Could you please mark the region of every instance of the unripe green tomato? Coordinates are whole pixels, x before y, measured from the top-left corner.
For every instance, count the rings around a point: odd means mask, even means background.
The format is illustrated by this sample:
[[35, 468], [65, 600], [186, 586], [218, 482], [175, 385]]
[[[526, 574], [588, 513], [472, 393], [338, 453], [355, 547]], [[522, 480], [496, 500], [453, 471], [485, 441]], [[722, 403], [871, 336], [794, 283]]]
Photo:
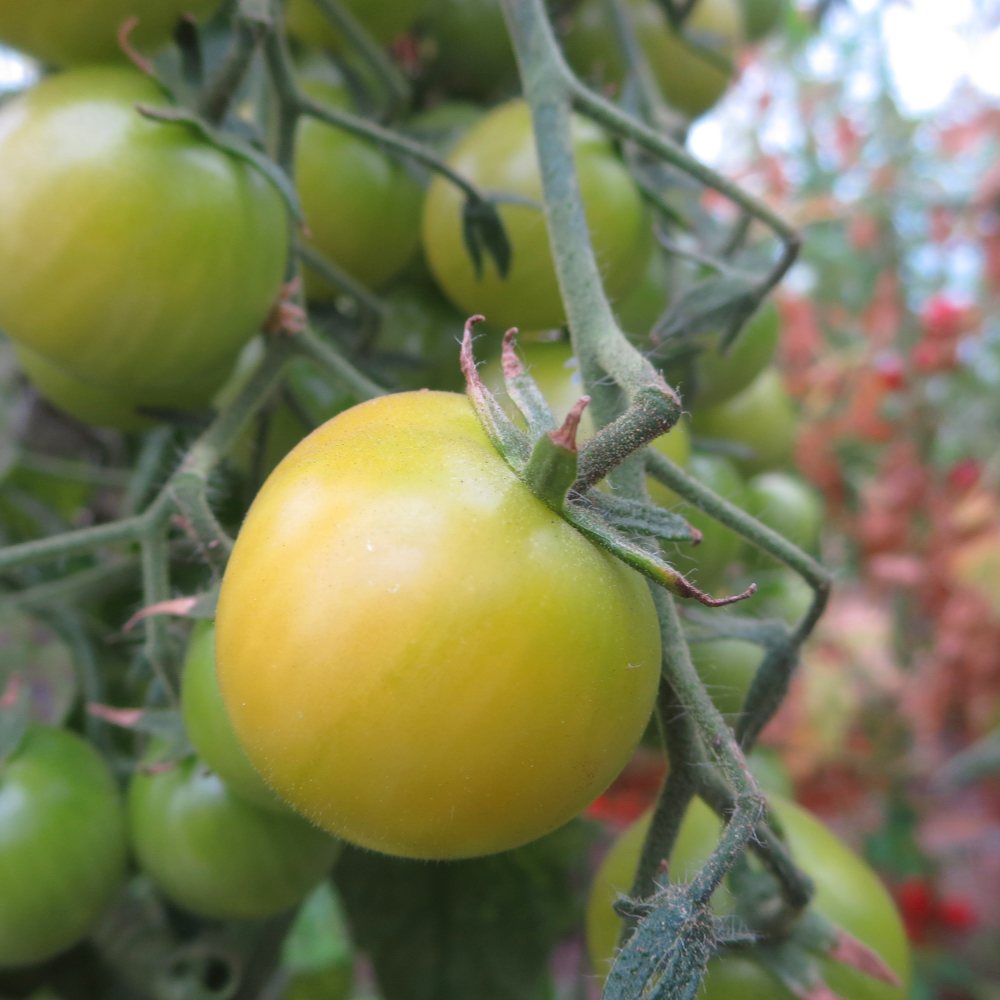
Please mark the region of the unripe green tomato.
[[[679, 388], [686, 404], [693, 408], [703, 409], [715, 406], [735, 396], [748, 387], [773, 360], [780, 336], [779, 313], [773, 302], [767, 302], [747, 323], [724, 357], [718, 353], [719, 334], [709, 338], [704, 349], [694, 361], [696, 390], [690, 398], [682, 379]], [[669, 368], [666, 377], [673, 384]]]
[[468, 101], [447, 99], [434, 107], [412, 116], [406, 121], [406, 131], [442, 155], [447, 156], [464, 135], [479, 122], [485, 113], [485, 109], [480, 105]]
[[[295, 174], [296, 183], [312, 245], [368, 288], [378, 288], [399, 273], [411, 259], [419, 246], [420, 218], [423, 191], [418, 181], [401, 162], [388, 156], [374, 144], [312, 118], [304, 118], [298, 129]], [[345, 90], [325, 82], [308, 79], [302, 87], [309, 96], [335, 107], [348, 108], [349, 100]], [[332, 300], [339, 292], [306, 267], [306, 291], [310, 299]]]
[[691, 658], [715, 705], [732, 725], [739, 714], [754, 675], [763, 658], [764, 648], [754, 643], [737, 639], [718, 639], [702, 642], [692, 642], [690, 646]]
[[[698, 0], [679, 32], [671, 27], [661, 7], [653, 0], [628, 0], [628, 8], [639, 43], [667, 102], [691, 119], [711, 109], [725, 91], [732, 75], [732, 63], [742, 36], [742, 13], [737, 0]], [[564, 40], [567, 58], [579, 74], [597, 79], [602, 84], [622, 84], [624, 69], [614, 29], [602, 0], [585, 0], [574, 13]]]
[[743, 9], [745, 37], [748, 42], [755, 42], [769, 34], [777, 27], [784, 17], [787, 6], [787, 0], [741, 0], [741, 5]]
[[[426, 0], [342, 0], [346, 8], [378, 44], [387, 46], [407, 30], [426, 7]], [[303, 42], [335, 52], [340, 52], [349, 46], [347, 41], [312, 0], [289, 0], [286, 13], [286, 26], [288, 31]]]
[[23, 345], [15, 343], [15, 353], [22, 368], [42, 397], [55, 407], [75, 418], [91, 425], [129, 431], [144, 431], [156, 426], [156, 421], [137, 412], [136, 408], [122, 394], [97, 386], [90, 385], [64, 372], [58, 367]]
[[[583, 384], [571, 344], [565, 341], [529, 343], [518, 346], [526, 369], [536, 381], [558, 424], [562, 424], [571, 409], [583, 395]], [[669, 432], [654, 440], [651, 445], [680, 466], [687, 466], [690, 454], [690, 438], [686, 422], [683, 418]], [[482, 373], [484, 381], [512, 417], [522, 420], [513, 403], [505, 393], [501, 362], [498, 357], [486, 365]], [[594, 434], [593, 420], [588, 408], [583, 411], [576, 440], [581, 443]], [[651, 492], [658, 485], [650, 481]]]
[[[683, 557], [678, 557], [677, 567], [687, 573], [687, 560], [694, 566], [693, 580], [703, 589], [713, 590], [721, 581], [727, 567], [739, 558], [743, 545], [741, 537], [692, 504], [685, 504], [679, 511], [691, 525], [702, 532], [702, 540], [697, 547], [683, 549]], [[717, 455], [695, 454], [690, 459], [688, 470], [693, 477], [726, 500], [741, 506], [745, 498], [745, 484], [729, 459]], [[672, 507], [681, 502], [680, 498], [671, 490], [650, 479], [648, 483], [651, 497], [663, 506]]]
[[383, 321], [376, 340], [373, 362], [386, 371], [393, 384], [404, 389], [430, 389], [464, 391], [464, 381], [459, 362], [459, 351], [465, 320], [430, 281], [401, 281], [381, 298], [390, 311]]
[[128, 797], [131, 842], [140, 865], [162, 892], [176, 904], [200, 916], [225, 920], [253, 919], [275, 914], [296, 905], [330, 871], [339, 847], [337, 842], [298, 816], [261, 809], [234, 794], [221, 779], [193, 755], [167, 769], [153, 774], [138, 769], [131, 782]]
[[[764, 524], [776, 531], [805, 551], [812, 554], [816, 552], [823, 520], [823, 503], [817, 491], [798, 476], [782, 472], [762, 473], [748, 481], [746, 494], [745, 509]], [[747, 542], [744, 558], [748, 565], [765, 568], [780, 565], [777, 560]]]
[[119, 28], [131, 17], [137, 17], [137, 24], [129, 36], [129, 44], [139, 51], [152, 52], [166, 45], [181, 17], [190, 14], [200, 19], [207, 16], [220, 6], [220, 0], [0, 0], [0, 41], [54, 66], [127, 61], [118, 41]]
[[69, 731], [33, 723], [14, 753], [0, 767], [0, 969], [41, 962], [74, 944], [89, 932], [109, 903], [125, 874], [127, 848], [124, 814], [113, 779], [103, 760], [89, 744]]
[[623, 332], [636, 344], [642, 344], [646, 342], [652, 328], [669, 305], [669, 262], [665, 255], [654, 250], [650, 255], [649, 260], [637, 285], [613, 303], [613, 309]]
[[[821, 914], [876, 951], [902, 982], [896, 988], [846, 965], [826, 958], [817, 959], [820, 972], [834, 994], [847, 1000], [904, 1000], [908, 995], [912, 961], [903, 923], [890, 895], [873, 870], [837, 838], [820, 820], [793, 802], [772, 794], [768, 802], [782, 829], [793, 860], [814, 880], [817, 889], [812, 905]], [[648, 812], [620, 836], [604, 859], [592, 885], [587, 914], [587, 938], [592, 964], [598, 975], [607, 975], [622, 923], [611, 907], [619, 893], [628, 893], [652, 814]], [[743, 954], [731, 953], [712, 959], [698, 995], [699, 1000], [795, 1000], [793, 993], [770, 972], [753, 960], [751, 951]], [[687, 811], [669, 865], [670, 882], [688, 882], [703, 865], [719, 840], [720, 821], [700, 799], [695, 797]], [[716, 912], [728, 912], [732, 904], [725, 887], [715, 895]]]
[[183, 671], [181, 701], [184, 723], [191, 742], [206, 765], [222, 779], [231, 792], [257, 806], [280, 813], [290, 814], [290, 809], [266, 783], [253, 767], [239, 743], [223, 704], [215, 669], [214, 644], [215, 628], [212, 621], [198, 621], [191, 634]]
[[660, 635], [646, 580], [580, 534], [529, 491], [490, 443], [467, 397], [442, 392], [409, 392], [379, 397], [341, 413], [300, 443], [265, 482], [244, 522], [224, 577], [217, 616], [216, 655], [221, 693], [239, 739], [255, 767], [291, 806], [337, 835], [368, 848], [421, 859], [470, 857], [517, 847], [566, 823], [604, 790], [627, 762], [648, 720], [659, 681]]
[[787, 568], [782, 568], [777, 570], [753, 571], [752, 579], [758, 586], [758, 590], [753, 599], [753, 609], [755, 614], [763, 618], [776, 618], [791, 626], [797, 624], [809, 609], [814, 597], [811, 587], [798, 574]]
[[713, 440], [733, 442], [749, 450], [749, 457], [734, 457], [733, 462], [746, 475], [787, 467], [793, 459], [798, 420], [792, 401], [784, 387], [780, 373], [773, 367], [764, 370], [743, 392], [717, 406], [693, 412], [692, 428], [696, 436]]
[[428, 23], [429, 33], [435, 44], [435, 52], [427, 68], [428, 76], [451, 94], [484, 99], [517, 82], [517, 65], [499, 0], [430, 0]]
[[280, 291], [288, 249], [286, 209], [276, 188], [249, 164], [214, 147], [187, 125], [146, 120], [134, 104], [166, 105], [160, 86], [131, 67], [76, 68], [53, 76], [0, 109], [0, 329], [76, 379], [152, 403], [184, 393], [193, 373], [218, 372], [220, 384], [246, 342], [257, 332]]
[[[482, 276], [478, 278], [464, 241], [462, 214], [465, 197], [454, 185], [438, 175], [432, 180], [424, 205], [422, 235], [426, 259], [440, 287], [459, 309], [469, 315], [481, 312], [493, 326], [540, 330], [561, 326], [565, 320], [541, 205], [542, 191], [529, 109], [523, 100], [513, 100], [490, 111], [462, 140], [448, 159], [450, 165], [482, 191], [511, 194], [536, 201], [539, 205], [501, 204], [497, 206], [513, 250], [508, 277], [501, 278], [490, 255], [484, 252]], [[625, 295], [641, 277], [651, 246], [650, 218], [639, 191], [605, 134], [591, 122], [574, 115], [571, 127], [577, 170], [592, 241], [609, 297]]]

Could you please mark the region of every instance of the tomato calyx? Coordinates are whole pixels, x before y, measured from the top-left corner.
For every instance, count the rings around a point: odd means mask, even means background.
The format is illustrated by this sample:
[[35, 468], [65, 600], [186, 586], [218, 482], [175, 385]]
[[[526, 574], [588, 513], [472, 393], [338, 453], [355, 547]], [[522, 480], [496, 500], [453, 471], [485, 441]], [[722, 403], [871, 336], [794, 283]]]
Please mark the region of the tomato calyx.
[[[516, 328], [507, 331], [504, 338], [503, 369], [506, 391], [521, 413], [528, 429], [526, 434], [510, 418], [480, 378], [472, 348], [472, 329], [485, 318], [476, 314], [466, 322], [460, 358], [468, 396], [491, 443], [530, 491], [590, 540], [677, 596], [694, 599], [710, 608], [730, 604], [750, 596], [757, 590], [754, 583], [742, 594], [716, 599], [696, 588], [652, 547], [648, 540], [699, 542], [702, 535], [682, 518], [649, 503], [614, 497], [592, 487], [581, 488], [579, 479], [570, 478], [569, 470], [576, 471], [575, 433], [583, 407], [578, 403], [562, 428], [556, 428], [556, 422], [537, 384], [521, 363], [515, 351]], [[619, 460], [624, 460], [628, 454], [626, 449]]]
[[901, 986], [899, 978], [875, 951], [811, 907], [801, 910], [789, 907], [782, 898], [776, 881], [769, 873], [751, 869], [744, 859], [730, 874], [729, 882], [736, 899], [735, 915], [749, 932], [750, 940], [744, 947], [755, 961], [771, 971], [796, 996], [806, 1000], [839, 1000], [838, 995], [824, 982], [817, 959], [823, 957], [850, 966], [871, 977], [895, 987]]

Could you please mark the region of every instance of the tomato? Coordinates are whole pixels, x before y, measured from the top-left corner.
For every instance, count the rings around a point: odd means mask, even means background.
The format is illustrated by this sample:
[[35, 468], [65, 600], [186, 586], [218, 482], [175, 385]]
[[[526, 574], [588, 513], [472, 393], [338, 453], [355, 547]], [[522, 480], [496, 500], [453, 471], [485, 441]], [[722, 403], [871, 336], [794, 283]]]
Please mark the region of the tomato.
[[[342, 0], [346, 8], [380, 45], [387, 45], [406, 31], [426, 6], [426, 0]], [[345, 48], [346, 41], [316, 5], [310, 0], [288, 0], [286, 23], [288, 31], [304, 42], [338, 52]]]
[[76, 943], [94, 926], [124, 877], [126, 862], [125, 819], [112, 776], [96, 751], [80, 737], [65, 730], [33, 723], [15, 752], [0, 767], [0, 968], [39, 962]]
[[665, 255], [654, 251], [651, 255], [639, 282], [630, 292], [613, 303], [614, 312], [624, 333], [636, 344], [644, 343], [654, 325], [666, 309], [669, 302], [669, 262]]
[[[629, 8], [639, 43], [667, 102], [690, 118], [698, 117], [714, 105], [726, 90], [732, 73], [731, 67], [742, 33], [742, 16], [737, 0], [698, 0], [679, 32], [671, 28], [661, 7], [653, 0], [629, 0]], [[584, 0], [573, 16], [564, 40], [567, 58], [578, 73], [597, 79], [599, 83], [620, 85], [624, 77], [624, 68], [613, 27], [600, 0]]]
[[388, 374], [387, 382], [405, 389], [429, 388], [462, 391], [464, 382], [459, 363], [459, 347], [466, 319], [447, 301], [430, 281], [401, 281], [382, 297], [390, 311], [383, 321], [375, 344], [374, 363]]
[[[769, 804], [784, 832], [793, 858], [816, 883], [815, 909], [874, 950], [903, 982], [899, 987], [890, 986], [848, 966], [825, 959], [819, 961], [820, 971], [833, 992], [846, 1000], [902, 1000], [908, 995], [911, 961], [904, 928], [891, 896], [873, 871], [812, 814], [786, 799], [772, 794]], [[616, 944], [620, 922], [612, 908], [617, 892], [629, 890], [651, 814], [647, 813], [622, 835], [609, 852], [594, 880], [587, 913], [588, 944], [594, 969], [605, 975]], [[699, 996], [703, 1000], [795, 1000], [791, 991], [748, 955], [730, 954], [712, 959]], [[692, 800], [670, 861], [671, 881], [689, 880], [708, 857], [718, 838], [719, 821], [700, 799]], [[717, 908], [726, 910], [725, 888], [717, 894]]]
[[337, 842], [299, 817], [261, 809], [237, 796], [194, 755], [155, 774], [137, 770], [131, 782], [127, 801], [132, 845], [140, 865], [167, 898], [200, 916], [226, 920], [253, 919], [277, 913], [298, 903], [329, 872], [339, 848]]
[[[377, 146], [317, 120], [306, 117], [298, 129], [295, 177], [305, 219], [311, 233], [311, 244], [367, 287], [378, 288], [399, 273], [414, 255], [419, 244], [420, 218], [423, 191], [417, 180], [401, 162], [386, 155]], [[302, 88], [312, 97], [344, 109], [350, 104], [345, 91], [328, 83], [307, 79]], [[333, 299], [339, 292], [306, 268], [306, 290], [311, 299]]]
[[428, 76], [452, 94], [487, 99], [501, 89], [508, 89], [517, 83], [517, 65], [499, 0], [430, 0], [428, 27], [434, 46], [434, 53], [428, 64]]
[[741, 5], [743, 9], [745, 36], [748, 42], [758, 41], [773, 31], [784, 18], [788, 0], [741, 0]]
[[142, 51], [153, 51], [168, 42], [179, 20], [188, 13], [202, 19], [220, 6], [220, 0], [69, 0], [0, 0], [0, 40], [49, 64], [57, 66], [125, 60], [118, 42], [118, 30], [129, 17], [136, 16], [139, 21], [129, 37], [130, 45]]
[[86, 383], [64, 372], [58, 367], [25, 346], [15, 344], [15, 352], [21, 367], [41, 396], [58, 409], [83, 422], [97, 426], [114, 428], [127, 431], [143, 431], [156, 426], [156, 421], [140, 414], [132, 404], [113, 391]]
[[[770, 527], [807, 552], [813, 553], [817, 550], [823, 519], [823, 502], [814, 488], [797, 476], [782, 472], [759, 474], [748, 482], [745, 509], [764, 524]], [[778, 565], [777, 561], [747, 542], [745, 557], [748, 564], [765, 567]]]
[[[485, 253], [482, 276], [478, 278], [463, 239], [463, 194], [442, 176], [433, 178], [424, 205], [422, 235], [426, 259], [440, 287], [464, 314], [482, 313], [494, 326], [539, 330], [560, 326], [565, 320], [541, 205], [542, 193], [529, 109], [525, 102], [516, 99], [491, 110], [461, 141], [447, 161], [455, 170], [486, 192], [511, 194], [536, 201], [539, 207], [502, 203], [498, 208], [512, 246], [512, 261], [507, 278], [501, 278], [491, 257]], [[601, 129], [581, 117], [574, 115], [572, 129], [578, 175], [595, 253], [601, 263], [606, 292], [613, 298], [627, 293], [640, 277], [651, 249], [650, 218], [637, 188]]]
[[189, 399], [189, 406], [204, 403], [204, 385], [221, 385], [243, 347], [266, 317], [281, 287], [288, 245], [286, 212], [277, 190], [256, 169], [208, 144], [187, 126], [149, 121], [135, 110], [135, 102], [165, 105], [159, 86], [130, 67], [86, 67], [54, 75], [0, 110], [0, 293], [0, 329], [76, 379], [118, 392], [127, 403], [146, 405]]
[[221, 778], [231, 792], [254, 805], [281, 813], [288, 813], [289, 809], [267, 785], [251, 764], [239, 743], [223, 704], [215, 669], [214, 646], [215, 625], [209, 621], [199, 621], [192, 632], [185, 661], [182, 682], [182, 709], [186, 729], [192, 743], [205, 764]]
[[216, 657], [222, 695], [242, 746], [267, 782], [309, 819], [352, 842], [387, 853], [424, 858], [459, 858], [506, 850], [541, 836], [575, 816], [607, 786], [627, 761], [650, 716], [659, 674], [659, 633], [644, 578], [590, 542], [531, 494], [490, 444], [467, 398], [455, 394], [413, 391], [374, 399], [342, 413], [306, 438], [271, 475], [252, 504], [224, 576], [217, 617]]
[[[718, 585], [727, 567], [739, 557], [743, 545], [740, 536], [691, 504], [685, 504], [677, 510], [693, 526], [702, 532], [702, 542], [694, 548], [685, 546], [678, 551], [677, 566], [687, 573], [689, 563], [695, 568], [697, 582], [704, 588], [713, 588]], [[730, 461], [721, 456], [698, 454], [691, 457], [688, 470], [693, 477], [727, 500], [740, 505], [744, 498], [745, 484]], [[649, 478], [647, 483], [652, 499], [663, 506], [672, 508], [683, 502], [677, 493]]]
[[768, 617], [780, 619], [791, 625], [797, 624], [806, 613], [813, 599], [813, 590], [796, 572], [784, 568], [764, 572], [754, 571], [752, 579], [759, 586], [753, 600], [753, 612], [761, 617]]
[[715, 407], [695, 411], [692, 418], [692, 427], [695, 435], [703, 438], [736, 443], [751, 451], [749, 457], [735, 457], [734, 462], [743, 473], [752, 474], [788, 466], [792, 460], [797, 430], [797, 418], [792, 402], [785, 389], [780, 373], [775, 368], [767, 368], [740, 394]]
[[[683, 375], [678, 378], [679, 386], [686, 403], [701, 409], [718, 405], [746, 389], [773, 360], [780, 335], [778, 308], [769, 301], [747, 323], [725, 356], [720, 355], [718, 349], [719, 334], [709, 338], [706, 347], [695, 359], [695, 390], [690, 400], [685, 389]], [[668, 369], [668, 381], [675, 382]]]
[[718, 709], [732, 724], [739, 713], [753, 677], [764, 655], [763, 647], [744, 640], [730, 639], [719, 639], [703, 642], [690, 643], [691, 659]]

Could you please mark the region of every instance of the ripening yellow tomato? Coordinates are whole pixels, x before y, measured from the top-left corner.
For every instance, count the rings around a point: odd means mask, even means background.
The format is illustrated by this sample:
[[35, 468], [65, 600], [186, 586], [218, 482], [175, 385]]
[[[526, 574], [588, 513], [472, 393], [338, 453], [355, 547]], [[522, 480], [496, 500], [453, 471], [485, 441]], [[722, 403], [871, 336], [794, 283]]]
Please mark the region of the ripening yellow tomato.
[[302, 441], [268, 478], [246, 517], [224, 576], [216, 623], [217, 672], [226, 708], [246, 754], [270, 786], [303, 815], [344, 839], [382, 852], [421, 858], [458, 858], [498, 852], [528, 842], [564, 824], [604, 790], [628, 760], [650, 716], [660, 674], [659, 630], [646, 582], [641, 576], [582, 536], [529, 491], [489, 442], [466, 397], [428, 390], [381, 397], [346, 410]]

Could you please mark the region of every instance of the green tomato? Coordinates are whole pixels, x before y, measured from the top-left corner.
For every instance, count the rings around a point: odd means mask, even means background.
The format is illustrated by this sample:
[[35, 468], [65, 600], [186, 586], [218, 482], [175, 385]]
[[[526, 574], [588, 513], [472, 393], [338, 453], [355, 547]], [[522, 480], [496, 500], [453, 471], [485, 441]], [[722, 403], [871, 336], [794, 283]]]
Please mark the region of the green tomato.
[[748, 641], [733, 639], [719, 639], [702, 642], [691, 642], [690, 647], [692, 660], [715, 705], [732, 725], [739, 714], [754, 675], [764, 656], [764, 648]]
[[796, 572], [783, 568], [764, 572], [754, 571], [753, 582], [757, 582], [758, 590], [753, 599], [754, 612], [761, 617], [778, 619], [795, 626], [803, 617], [813, 601], [813, 590]]
[[[447, 162], [482, 191], [511, 194], [537, 202], [537, 206], [504, 203], [498, 206], [513, 251], [508, 277], [501, 278], [490, 255], [484, 254], [482, 275], [478, 278], [464, 241], [462, 215], [464, 195], [442, 176], [433, 178], [424, 205], [422, 236], [426, 259], [442, 291], [467, 315], [482, 313], [493, 326], [540, 330], [561, 326], [565, 318], [541, 207], [542, 191], [529, 109], [526, 103], [517, 99], [493, 109], [460, 141]], [[627, 293], [641, 277], [651, 246], [650, 218], [637, 188], [603, 131], [587, 120], [574, 115], [572, 131], [577, 170], [590, 233], [608, 295], [614, 298]]]
[[217, 149], [186, 125], [150, 121], [137, 112], [135, 103], [165, 106], [159, 85], [132, 68], [86, 67], [54, 75], [0, 110], [0, 296], [0, 329], [76, 379], [120, 393], [130, 404], [191, 397], [203, 403], [205, 383], [221, 385], [241, 350], [262, 324], [281, 288], [289, 243], [285, 208], [275, 187], [247, 163]]
[[636, 344], [642, 344], [646, 342], [652, 328], [669, 304], [670, 277], [669, 273], [670, 263], [664, 254], [655, 251], [650, 254], [648, 263], [637, 285], [628, 293], [613, 303], [614, 312], [624, 333]]
[[514, 848], [565, 824], [606, 788], [631, 756], [649, 717], [659, 680], [660, 632], [644, 578], [582, 536], [527, 489], [490, 443], [467, 397], [443, 392], [408, 392], [378, 397], [344, 412], [307, 437], [277, 468], [254, 499], [225, 572], [217, 616], [216, 657], [222, 695], [240, 742], [267, 782], [298, 810], [347, 840], [386, 853], [422, 858], [470, 857]]
[[743, 473], [748, 475], [788, 466], [793, 458], [798, 421], [793, 404], [785, 389], [780, 373], [775, 368], [766, 368], [743, 392], [717, 406], [693, 412], [692, 427], [695, 435], [707, 439], [732, 442], [748, 450], [748, 456], [734, 457], [734, 462]]
[[386, 371], [392, 383], [403, 389], [428, 388], [463, 392], [464, 382], [459, 363], [459, 350], [464, 327], [464, 319], [430, 281], [403, 281], [394, 286], [382, 299], [390, 311], [383, 321], [376, 340], [373, 362]]
[[124, 878], [126, 863], [126, 840], [124, 814], [112, 776], [96, 751], [81, 738], [66, 730], [32, 724], [15, 752], [0, 767], [0, 969], [40, 962], [76, 943], [94, 926]]
[[787, 6], [787, 0], [741, 0], [744, 17], [745, 37], [748, 42], [755, 42], [770, 34], [783, 20]]
[[[772, 794], [769, 806], [782, 827], [792, 858], [816, 882], [815, 909], [874, 950], [903, 982], [899, 987], [890, 986], [842, 963], [819, 959], [821, 974], [834, 993], [846, 1000], [904, 1000], [908, 995], [911, 959], [904, 927], [891, 896], [873, 871], [812, 814], [786, 799]], [[611, 907], [619, 892], [628, 892], [652, 813], [647, 813], [623, 834], [610, 849], [592, 885], [587, 915], [588, 944], [593, 967], [601, 975], [606, 975], [616, 944], [621, 922]], [[752, 952], [712, 958], [698, 998], [702, 1000], [795, 1000], [793, 994], [774, 975], [753, 960]], [[688, 881], [704, 863], [718, 841], [720, 823], [702, 800], [695, 798], [687, 811], [669, 866], [671, 882]], [[715, 900], [717, 910], [727, 911], [727, 890], [721, 889]]]
[[280, 813], [289, 813], [290, 809], [266, 783], [250, 762], [239, 743], [223, 703], [215, 668], [214, 646], [215, 628], [211, 621], [198, 621], [192, 632], [183, 671], [181, 703], [185, 726], [192, 743], [205, 764], [221, 778], [231, 792], [254, 805]]
[[112, 390], [88, 384], [74, 377], [23, 345], [15, 344], [15, 352], [21, 367], [41, 396], [58, 409], [83, 422], [97, 426], [114, 428], [127, 431], [143, 431], [156, 426], [156, 421], [137, 412], [134, 405]]
[[[346, 8], [379, 45], [386, 46], [406, 31], [426, 7], [426, 0], [342, 0]], [[313, 0], [289, 0], [286, 15], [286, 25], [289, 32], [305, 43], [339, 53], [348, 46], [346, 39], [334, 27]]]
[[[420, 218], [423, 191], [419, 183], [402, 163], [386, 155], [376, 145], [309, 117], [298, 127], [295, 178], [312, 245], [368, 288], [378, 288], [399, 273], [414, 255], [419, 244]], [[334, 107], [347, 108], [350, 103], [345, 90], [325, 82], [308, 79], [302, 86], [307, 94]], [[306, 267], [306, 292], [311, 299], [333, 300], [339, 292]]]
[[300, 902], [331, 869], [339, 847], [337, 842], [299, 817], [258, 808], [233, 793], [221, 779], [193, 755], [167, 769], [153, 773], [137, 770], [129, 787], [128, 804], [131, 840], [139, 864], [168, 899], [199, 916], [225, 920], [256, 919], [286, 910]]
[[[661, 7], [653, 0], [628, 0], [628, 8], [639, 42], [666, 101], [689, 118], [696, 118], [712, 107], [726, 90], [732, 75], [732, 63], [742, 36], [742, 14], [737, 0], [698, 0], [679, 32], [671, 27]], [[603, 84], [622, 84], [624, 77], [624, 68], [613, 28], [602, 0], [584, 0], [572, 17], [564, 42], [567, 58], [578, 72]]]
[[430, 0], [428, 31], [434, 43], [434, 53], [427, 68], [429, 77], [452, 94], [485, 99], [517, 83], [517, 67], [502, 9], [498, 0]]
[[694, 361], [694, 384], [696, 388], [692, 399], [688, 399], [683, 376], [668, 369], [666, 378], [673, 384], [676, 378], [686, 402], [694, 408], [703, 409], [715, 406], [737, 395], [749, 386], [773, 360], [780, 336], [779, 311], [772, 302], [767, 302], [747, 323], [725, 356], [720, 355], [718, 350], [719, 334], [709, 338], [704, 349]]
[[[698, 546], [681, 549], [683, 556], [677, 560], [678, 568], [687, 573], [690, 567], [694, 569], [693, 579], [704, 589], [714, 589], [720, 583], [727, 568], [740, 557], [743, 542], [740, 536], [691, 504], [685, 504], [679, 511], [691, 525], [702, 532], [702, 541]], [[688, 464], [688, 470], [693, 477], [726, 500], [741, 506], [745, 498], [745, 484], [732, 463], [720, 455], [694, 454]], [[652, 499], [662, 506], [674, 507], [682, 502], [677, 494], [650, 478], [647, 483]]]
[[154, 51], [167, 43], [180, 19], [188, 13], [203, 19], [220, 6], [220, 0], [0, 0], [0, 40], [49, 64], [58, 66], [126, 60], [118, 41], [119, 28], [132, 16], [139, 18], [129, 37], [129, 44], [141, 51]]
[[[776, 531], [808, 553], [816, 553], [823, 521], [823, 502], [816, 490], [798, 476], [782, 472], [761, 473], [747, 483], [745, 509], [764, 524]], [[756, 547], [746, 543], [745, 559], [749, 566], [772, 567], [780, 565], [777, 561]]]

